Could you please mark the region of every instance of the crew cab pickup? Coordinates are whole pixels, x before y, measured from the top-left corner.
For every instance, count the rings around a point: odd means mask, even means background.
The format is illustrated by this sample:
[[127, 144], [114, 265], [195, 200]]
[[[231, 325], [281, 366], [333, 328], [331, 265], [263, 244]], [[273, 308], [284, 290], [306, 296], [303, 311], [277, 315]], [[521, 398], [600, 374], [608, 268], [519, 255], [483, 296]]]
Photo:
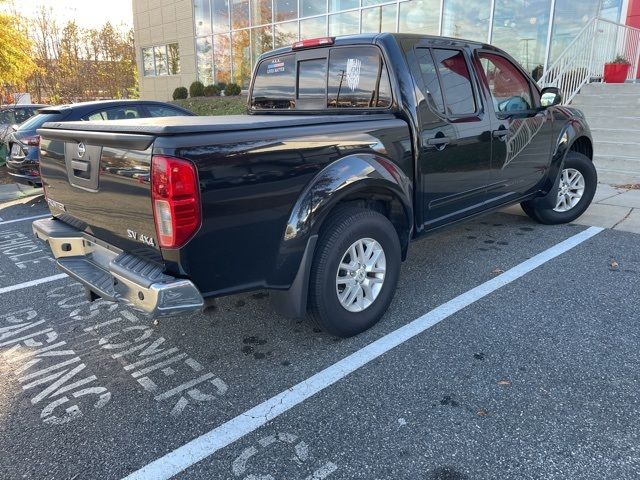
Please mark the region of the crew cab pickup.
[[37, 132], [41, 135], [41, 174], [52, 217], [33, 222], [34, 234], [49, 244], [60, 268], [86, 286], [89, 296], [123, 303], [152, 315], [181, 314], [202, 309], [207, 299], [257, 289], [269, 289], [274, 304], [284, 315], [308, 316], [333, 335], [350, 336], [369, 328], [381, 318], [391, 302], [410, 241], [442, 227], [517, 203], [536, 221], [551, 224], [569, 222], [581, 215], [593, 199], [597, 182], [590, 131], [582, 113], [562, 105], [557, 88], [539, 89], [534, 81], [509, 55], [492, 46], [459, 39], [388, 33], [305, 40], [262, 55], [257, 62], [248, 95], [248, 115], [217, 117], [182, 117], [96, 122], [49, 123]]

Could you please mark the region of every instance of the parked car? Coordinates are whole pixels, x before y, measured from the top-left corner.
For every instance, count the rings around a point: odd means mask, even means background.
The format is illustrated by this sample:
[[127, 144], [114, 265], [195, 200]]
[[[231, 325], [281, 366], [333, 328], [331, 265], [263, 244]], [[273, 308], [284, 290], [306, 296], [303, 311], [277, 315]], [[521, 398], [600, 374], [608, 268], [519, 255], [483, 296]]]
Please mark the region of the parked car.
[[[52, 217], [33, 222], [34, 235], [48, 242], [60, 268], [85, 285], [91, 296], [121, 302], [152, 315], [177, 314], [201, 309], [207, 298], [266, 288], [279, 311], [294, 316], [310, 315], [324, 330], [339, 336], [352, 336], [372, 326], [381, 318], [391, 302], [410, 240], [446, 226], [519, 203], [534, 220], [548, 224], [572, 222], [586, 210], [594, 195], [597, 182], [590, 129], [580, 110], [559, 105], [562, 97], [556, 88], [540, 89], [523, 68], [499, 48], [466, 40], [403, 34], [374, 34], [307, 40], [260, 56], [249, 91], [249, 115], [98, 122], [47, 123], [39, 132], [42, 137], [42, 173]], [[149, 174], [144, 180], [111, 169], [115, 164]]]
[[41, 183], [39, 173], [39, 153], [40, 137], [37, 133], [37, 129], [47, 122], [110, 120], [176, 116], [192, 116], [196, 114], [179, 107], [161, 102], [134, 100], [105, 101], [87, 102], [39, 109], [37, 114], [19, 126], [17, 130], [10, 133], [7, 140], [8, 156], [7, 163], [8, 173], [17, 182], [39, 187]]
[[0, 163], [4, 163], [5, 159], [8, 154], [8, 150], [6, 147], [6, 142], [10, 133], [16, 129], [18, 125], [22, 123], [36, 114], [38, 109], [45, 107], [47, 105], [31, 104], [21, 104], [19, 105], [6, 105], [0, 107]]

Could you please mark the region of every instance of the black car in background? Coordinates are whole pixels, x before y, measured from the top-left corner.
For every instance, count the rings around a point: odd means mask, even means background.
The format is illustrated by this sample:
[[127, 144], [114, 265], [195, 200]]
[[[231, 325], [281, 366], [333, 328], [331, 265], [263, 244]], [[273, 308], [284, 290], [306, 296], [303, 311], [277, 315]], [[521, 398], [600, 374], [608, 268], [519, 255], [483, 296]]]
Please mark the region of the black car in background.
[[87, 102], [39, 109], [37, 114], [22, 124], [19, 128], [8, 135], [6, 142], [8, 150], [7, 159], [8, 174], [17, 182], [33, 186], [41, 186], [39, 170], [39, 152], [40, 138], [36, 131], [47, 122], [114, 120], [159, 117], [184, 116], [194, 116], [195, 114], [179, 107], [161, 102], [134, 100], [115, 100], [113, 101], [103, 101]]
[[8, 154], [5, 143], [8, 139], [8, 135], [20, 124], [37, 114], [38, 110], [47, 106], [42, 104], [21, 104], [17, 105], [6, 105], [0, 107], [0, 165]]

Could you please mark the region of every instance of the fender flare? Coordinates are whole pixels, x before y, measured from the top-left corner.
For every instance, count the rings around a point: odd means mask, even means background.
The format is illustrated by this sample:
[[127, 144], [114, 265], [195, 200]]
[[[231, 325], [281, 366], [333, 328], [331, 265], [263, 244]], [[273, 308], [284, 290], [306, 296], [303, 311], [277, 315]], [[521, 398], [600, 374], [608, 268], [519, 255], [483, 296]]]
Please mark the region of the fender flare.
[[[403, 249], [405, 251], [413, 230], [413, 182], [397, 164], [379, 155], [367, 153], [357, 153], [343, 157], [327, 166], [318, 173], [302, 192], [291, 211], [280, 246], [273, 273], [275, 277], [269, 283], [273, 285], [286, 285], [291, 287], [272, 291], [271, 298], [276, 309], [287, 316], [299, 318], [306, 313], [309, 276], [316, 244], [321, 226], [333, 208], [347, 197], [360, 191], [369, 190], [384, 192], [391, 195], [401, 203], [408, 231]], [[284, 276], [292, 271], [296, 273], [292, 280]]]

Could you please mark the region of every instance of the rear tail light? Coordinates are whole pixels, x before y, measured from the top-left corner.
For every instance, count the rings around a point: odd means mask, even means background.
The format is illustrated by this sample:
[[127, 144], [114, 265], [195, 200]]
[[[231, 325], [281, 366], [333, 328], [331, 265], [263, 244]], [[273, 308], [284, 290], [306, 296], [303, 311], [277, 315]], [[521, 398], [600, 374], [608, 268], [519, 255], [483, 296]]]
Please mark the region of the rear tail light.
[[153, 208], [156, 230], [160, 246], [166, 248], [178, 248], [182, 246], [193, 236], [200, 226], [201, 220], [199, 186], [195, 167], [191, 162], [171, 157], [159, 156], [153, 156], [151, 166], [151, 185]]
[[38, 135], [34, 135], [36, 136], [27, 137], [20, 140], [23, 144], [30, 146], [34, 146], [38, 147], [40, 144], [40, 136]]
[[294, 50], [330, 45], [334, 45], [335, 37], [318, 37], [320, 38], [307, 39], [303, 40], [293, 43], [292, 48]]

